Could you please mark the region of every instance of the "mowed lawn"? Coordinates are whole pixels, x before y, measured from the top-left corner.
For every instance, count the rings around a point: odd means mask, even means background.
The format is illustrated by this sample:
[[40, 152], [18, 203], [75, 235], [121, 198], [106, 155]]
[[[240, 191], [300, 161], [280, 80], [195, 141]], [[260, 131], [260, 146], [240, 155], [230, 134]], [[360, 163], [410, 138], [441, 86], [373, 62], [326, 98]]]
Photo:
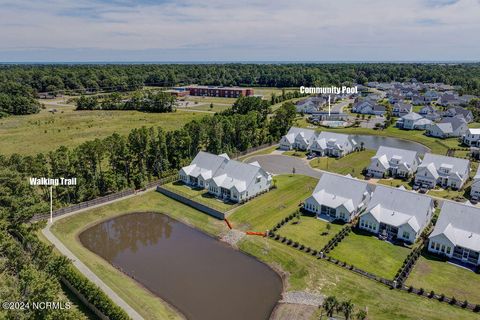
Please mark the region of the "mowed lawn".
[[231, 202], [227, 203], [220, 200], [209, 194], [207, 190], [203, 189], [193, 188], [179, 181], [164, 184], [163, 187], [179, 194], [200, 203], [222, 212], [225, 212], [234, 208], [237, 204]]
[[313, 249], [319, 250], [323, 248], [327, 243], [331, 239], [342, 229], [342, 225], [334, 223], [330, 223], [330, 230], [327, 229], [327, 222], [316, 218], [317, 217], [301, 216], [300, 220], [294, 219], [287, 224], [281, 227], [277, 232], [279, 234], [300, 243]]
[[403, 263], [410, 251], [409, 249], [380, 240], [376, 237], [365, 232], [354, 230], [337, 245], [329, 254], [334, 258], [352, 265], [363, 270], [384, 278], [392, 280]]
[[407, 190], [411, 190], [412, 188], [412, 187], [409, 181], [405, 181], [401, 179], [393, 178], [389, 178], [385, 179], [382, 179], [378, 180], [378, 183], [381, 184], [397, 188], [401, 186], [405, 187]]
[[375, 154], [376, 152], [372, 150], [363, 150], [365, 151], [355, 152], [351, 153], [339, 159], [327, 157], [322, 157], [316, 158], [310, 161], [310, 165], [315, 168], [327, 171], [333, 172], [344, 175], [349, 174], [354, 177], [361, 178], [363, 177], [362, 173], [363, 169], [369, 165], [371, 159]]
[[[259, 237], [246, 237], [240, 244], [240, 249], [281, 270], [288, 275], [285, 283], [287, 291], [299, 291], [304, 290], [326, 296], [333, 295], [340, 300], [351, 300], [357, 310], [368, 308], [368, 319], [381, 320], [390, 320], [394, 319], [409, 320], [427, 319], [432, 320], [457, 319], [467, 320], [472, 319], [478, 319], [478, 314], [459, 308], [453, 307], [447, 304], [417, 296], [404, 291], [392, 290], [386, 286], [354, 273], [324, 260], [320, 260], [291, 247], [273, 240]], [[373, 264], [376, 257], [371, 257]]]
[[[68, 146], [76, 146], [84, 142], [98, 138], [104, 138], [116, 132], [126, 136], [132, 129], [144, 126], [149, 127], [160, 127], [168, 131], [180, 128], [186, 123], [194, 119], [210, 116], [206, 113], [192, 112], [156, 113], [146, 113], [135, 111], [115, 111], [111, 110], [81, 111], [75, 111], [73, 106], [55, 106], [49, 105], [46, 109], [37, 114], [21, 116], [11, 116], [0, 119], [0, 154], [7, 154], [17, 153], [24, 154], [34, 154], [53, 150], [63, 145]], [[47, 111], [54, 107], [59, 111], [54, 114]]]
[[62, 219], [54, 223], [52, 230], [56, 237], [98, 276], [123, 299], [146, 319], [182, 319], [177, 313], [159, 298], [143, 288], [142, 286], [126, 275], [120, 272], [106, 261], [82, 246], [78, 239], [78, 235], [87, 228], [103, 220], [131, 212], [155, 212], [164, 213], [182, 222], [195, 227], [213, 236], [217, 236], [222, 231], [226, 229], [224, 222], [211, 217], [154, 191], [143, 194]]
[[438, 294], [444, 294], [448, 297], [454, 297], [459, 301], [467, 300], [471, 303], [480, 304], [480, 275], [470, 270], [465, 269], [461, 267], [453, 265], [430, 254], [423, 254], [418, 260], [415, 266], [407, 280], [406, 285], [411, 285], [417, 288], [422, 288], [428, 292], [432, 290]]
[[318, 180], [313, 178], [301, 175], [280, 175], [274, 177], [277, 188], [247, 202], [236, 209], [229, 215], [228, 219], [236, 229], [259, 231], [260, 232], [270, 229], [282, 219], [300, 208], [300, 203], [310, 196]]

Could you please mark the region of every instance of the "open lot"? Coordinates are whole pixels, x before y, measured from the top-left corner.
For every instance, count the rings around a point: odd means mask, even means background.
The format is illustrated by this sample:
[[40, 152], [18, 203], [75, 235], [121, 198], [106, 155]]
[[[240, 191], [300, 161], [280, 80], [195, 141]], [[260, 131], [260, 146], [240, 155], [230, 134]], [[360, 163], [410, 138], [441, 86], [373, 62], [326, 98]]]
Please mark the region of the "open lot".
[[274, 177], [277, 188], [250, 201], [234, 210], [228, 218], [233, 225], [237, 229], [258, 231], [261, 232], [270, 229], [282, 219], [299, 209], [299, 204], [309, 196], [315, 187], [317, 180], [313, 178], [300, 175], [285, 175]]
[[349, 234], [328, 254], [334, 258], [346, 262], [366, 271], [387, 279], [393, 279], [396, 273], [411, 250], [407, 248], [395, 245], [388, 242], [379, 240], [378, 238], [366, 232], [358, 230], [354, 230]]
[[375, 151], [371, 150], [363, 150], [365, 151], [355, 152], [351, 153], [339, 159], [327, 157], [322, 157], [316, 158], [310, 161], [310, 165], [315, 168], [327, 171], [333, 172], [344, 175], [349, 174], [355, 177], [359, 178], [363, 178], [362, 172], [364, 168], [370, 164], [370, 159], [375, 155]]
[[480, 275], [472, 271], [449, 263], [433, 255], [425, 253], [418, 260], [415, 266], [407, 280], [406, 285], [411, 285], [417, 288], [422, 288], [428, 292], [432, 290], [438, 294], [444, 294], [448, 297], [454, 297], [459, 301], [467, 300], [471, 303], [480, 304]]
[[200, 203], [223, 212], [233, 209], [237, 204], [230, 202], [227, 203], [220, 200], [209, 194], [207, 190], [203, 189], [193, 188], [179, 181], [164, 184], [163, 187], [186, 197]]
[[116, 132], [123, 135], [127, 134], [134, 128], [143, 126], [150, 127], [159, 126], [166, 130], [178, 129], [191, 120], [207, 116], [205, 113], [189, 112], [161, 113], [144, 113], [136, 111], [105, 111], [101, 110], [91, 111], [75, 111], [73, 106], [54, 106], [59, 111], [54, 114], [47, 111], [53, 107], [49, 106], [37, 114], [21, 116], [12, 116], [0, 119], [0, 153], [5, 154], [19, 153], [24, 154], [35, 154], [39, 152], [47, 152], [55, 149], [62, 145], [71, 146], [76, 146], [84, 142], [98, 138], [104, 138]]
[[277, 232], [279, 234], [302, 244], [316, 250], [322, 249], [327, 243], [331, 239], [342, 229], [342, 225], [334, 223], [330, 223], [330, 231], [327, 227], [328, 222], [318, 219], [315, 217], [306, 216], [302, 215], [300, 220], [294, 219], [287, 224], [281, 227]]

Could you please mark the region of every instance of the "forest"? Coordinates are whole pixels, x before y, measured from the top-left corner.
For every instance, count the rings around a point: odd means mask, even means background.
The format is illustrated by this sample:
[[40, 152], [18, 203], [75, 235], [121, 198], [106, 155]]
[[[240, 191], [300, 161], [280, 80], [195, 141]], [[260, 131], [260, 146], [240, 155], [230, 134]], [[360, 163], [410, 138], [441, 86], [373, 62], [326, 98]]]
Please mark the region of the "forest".
[[[140, 89], [144, 86], [157, 86], [168, 87], [195, 83], [206, 85], [284, 87], [335, 85], [358, 83], [363, 84], [370, 81], [408, 81], [414, 78], [422, 82], [439, 82], [462, 86], [462, 93], [480, 95], [480, 63], [450, 64], [403, 64], [383, 63], [331, 64], [233, 64], [149, 64], [127, 65], [10, 65], [0, 66], [0, 114], [25, 114], [37, 112], [39, 107], [32, 98], [39, 92], [78, 94], [101, 92], [122, 92]], [[23, 97], [23, 101], [18, 100]]]
[[[41, 153], [33, 156], [24, 156], [16, 154], [9, 156], [0, 155], [0, 257], [0, 296], [3, 301], [57, 301], [61, 291], [60, 279], [66, 279], [90, 301], [112, 319], [126, 319], [127, 315], [107, 298], [98, 288], [83, 277], [68, 261], [38, 239], [36, 235], [43, 223], [28, 223], [34, 214], [48, 212], [49, 190], [45, 187], [33, 187], [28, 184], [29, 177], [76, 177], [78, 181], [75, 187], [55, 187], [55, 208], [84, 201], [128, 188], [141, 188], [148, 182], [177, 172], [178, 168], [189, 163], [199, 150], [205, 150], [217, 154], [226, 152], [233, 156], [237, 152], [269, 142], [278, 140], [281, 135], [285, 134], [295, 118], [295, 106], [290, 102], [285, 102], [271, 118], [265, 117], [264, 109], [269, 107], [255, 97], [241, 97], [237, 103], [236, 113], [218, 114], [189, 122], [181, 129], [167, 132], [161, 128], [134, 128], [127, 137], [114, 133], [107, 138], [88, 141], [75, 148], [64, 146], [45, 154]], [[60, 312], [56, 310], [30, 310], [26, 313], [15, 310], [0, 310], [0, 315], [10, 319], [79, 319], [75, 310]]]

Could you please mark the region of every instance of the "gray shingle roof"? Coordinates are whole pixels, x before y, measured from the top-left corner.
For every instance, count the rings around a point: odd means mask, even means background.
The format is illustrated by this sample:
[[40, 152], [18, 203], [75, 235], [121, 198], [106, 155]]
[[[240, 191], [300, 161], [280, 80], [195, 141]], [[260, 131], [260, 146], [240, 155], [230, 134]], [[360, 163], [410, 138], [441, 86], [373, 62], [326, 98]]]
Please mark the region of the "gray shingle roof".
[[431, 238], [440, 234], [444, 234], [453, 244], [477, 251], [480, 251], [480, 209], [470, 205], [458, 203], [450, 201], [444, 201], [441, 210], [440, 215], [433, 232], [430, 236]]
[[458, 158], [445, 156], [436, 154], [426, 153], [419, 167], [424, 167], [431, 164], [438, 170], [443, 164], [451, 165], [452, 167], [451, 172], [457, 172], [462, 174], [468, 171], [469, 165], [469, 161], [465, 159]]
[[399, 156], [401, 157], [401, 161], [402, 163], [406, 163], [410, 165], [412, 165], [417, 158], [419, 154], [415, 151], [408, 150], [397, 148], [382, 146], [380, 146], [375, 156], [373, 157], [380, 157], [384, 155], [386, 156], [388, 160], [395, 156]]

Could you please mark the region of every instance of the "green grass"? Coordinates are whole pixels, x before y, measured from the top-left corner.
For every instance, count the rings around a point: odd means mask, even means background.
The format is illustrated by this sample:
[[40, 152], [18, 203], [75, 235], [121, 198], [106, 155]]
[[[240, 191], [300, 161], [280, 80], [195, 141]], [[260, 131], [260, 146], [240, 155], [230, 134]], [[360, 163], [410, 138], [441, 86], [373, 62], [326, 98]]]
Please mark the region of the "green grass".
[[408, 190], [412, 190], [412, 186], [411, 186], [409, 181], [405, 181], [401, 179], [395, 178], [389, 178], [385, 179], [379, 179], [377, 183], [384, 185], [385, 185], [398, 188], [398, 187], [403, 186]]
[[187, 112], [163, 113], [144, 113], [136, 111], [74, 111], [74, 106], [54, 106], [59, 111], [55, 114], [51, 114], [47, 110], [54, 107], [49, 105], [46, 110], [42, 110], [39, 114], [20, 116], [12, 116], [0, 119], [0, 154], [7, 154], [17, 153], [24, 154], [35, 154], [41, 152], [47, 152], [55, 149], [62, 145], [71, 146], [76, 146], [86, 141], [106, 137], [116, 132], [123, 135], [127, 134], [134, 128], [143, 126], [150, 127], [159, 126], [166, 130], [178, 129], [191, 120], [207, 116], [205, 113]]
[[221, 112], [231, 108], [231, 106], [230, 105], [220, 104], [213, 104], [213, 108], [210, 107], [210, 104], [205, 104], [201, 105], [194, 105], [184, 109], [191, 110], [207, 111], [216, 112]]
[[227, 203], [219, 200], [210, 194], [208, 192], [206, 189], [202, 189], [192, 188], [179, 181], [164, 184], [163, 187], [193, 200], [199, 203], [205, 204], [205, 205], [223, 212], [233, 209], [237, 204], [231, 202]]
[[366, 271], [381, 277], [392, 280], [410, 251], [408, 248], [399, 246], [380, 240], [376, 237], [365, 232], [354, 230], [346, 237], [330, 252], [330, 256], [338, 260], [346, 262]]
[[300, 151], [290, 150], [282, 153], [284, 155], [288, 156], [292, 156], [302, 158], [306, 158], [309, 152], [305, 151]]
[[256, 151], [248, 154], [244, 156], [238, 158], [239, 161], [248, 162], [248, 159], [254, 156], [260, 155], [264, 155], [271, 154], [273, 151], [277, 150], [278, 146], [276, 145]]
[[294, 219], [290, 222], [279, 229], [277, 233], [288, 238], [298, 242], [313, 249], [319, 250], [323, 248], [327, 243], [331, 239], [342, 229], [342, 225], [334, 223], [330, 223], [331, 229], [327, 230], [327, 222], [316, 218], [317, 217], [301, 216], [300, 220]]
[[310, 165], [315, 168], [327, 171], [333, 172], [344, 175], [349, 174], [353, 176], [359, 178], [363, 178], [362, 171], [366, 167], [370, 164], [371, 157], [375, 156], [375, 151], [371, 150], [363, 150], [365, 151], [355, 152], [351, 153], [339, 159], [327, 157], [316, 158], [310, 161]]
[[142, 315], [146, 319], [180, 319], [179, 315], [162, 300], [146, 290], [139, 284], [113, 267], [109, 263], [82, 246], [78, 239], [78, 234], [87, 228], [103, 220], [131, 212], [156, 212], [165, 213], [178, 220], [202, 230], [212, 235], [218, 235], [225, 227], [223, 222], [164, 196], [157, 192], [151, 191], [142, 195], [130, 198], [105, 206], [94, 209], [59, 220], [52, 226], [52, 231], [71, 251], [124, 300]]
[[409, 287], [411, 285], [417, 288], [422, 288], [428, 292], [432, 290], [438, 294], [445, 294], [448, 298], [453, 296], [459, 301], [467, 300], [471, 303], [480, 304], [480, 275], [460, 267], [453, 265], [430, 254], [424, 254], [419, 258], [406, 283]]
[[[402, 139], [413, 141], [424, 145], [430, 149], [432, 153], [436, 153], [444, 156], [449, 148], [455, 148], [459, 147], [459, 142], [456, 138], [440, 139], [424, 135], [423, 131], [413, 130], [402, 130], [393, 126], [391, 126], [384, 130], [377, 130], [366, 128], [355, 127], [347, 128], [322, 128], [321, 130], [348, 134], [371, 135], [385, 136]], [[311, 127], [312, 125], [306, 122], [304, 118], [296, 120], [296, 125], [303, 127]]]
[[228, 218], [236, 229], [257, 231], [261, 232], [270, 229], [282, 219], [292, 213], [299, 209], [299, 204], [305, 200], [312, 192], [318, 180], [313, 178], [300, 175], [282, 175], [274, 177], [277, 188], [252, 200], [234, 210]]
[[319, 260], [311, 256], [273, 240], [256, 237], [249, 237], [240, 242], [240, 249], [256, 257], [288, 275], [286, 286], [286, 291], [304, 290], [325, 295], [334, 295], [340, 300], [352, 300], [357, 309], [368, 307], [368, 318], [378, 320], [409, 320], [426, 319], [433, 320], [456, 319], [478, 319], [478, 314], [411, 294], [403, 291], [393, 290], [383, 285], [323, 260]]

